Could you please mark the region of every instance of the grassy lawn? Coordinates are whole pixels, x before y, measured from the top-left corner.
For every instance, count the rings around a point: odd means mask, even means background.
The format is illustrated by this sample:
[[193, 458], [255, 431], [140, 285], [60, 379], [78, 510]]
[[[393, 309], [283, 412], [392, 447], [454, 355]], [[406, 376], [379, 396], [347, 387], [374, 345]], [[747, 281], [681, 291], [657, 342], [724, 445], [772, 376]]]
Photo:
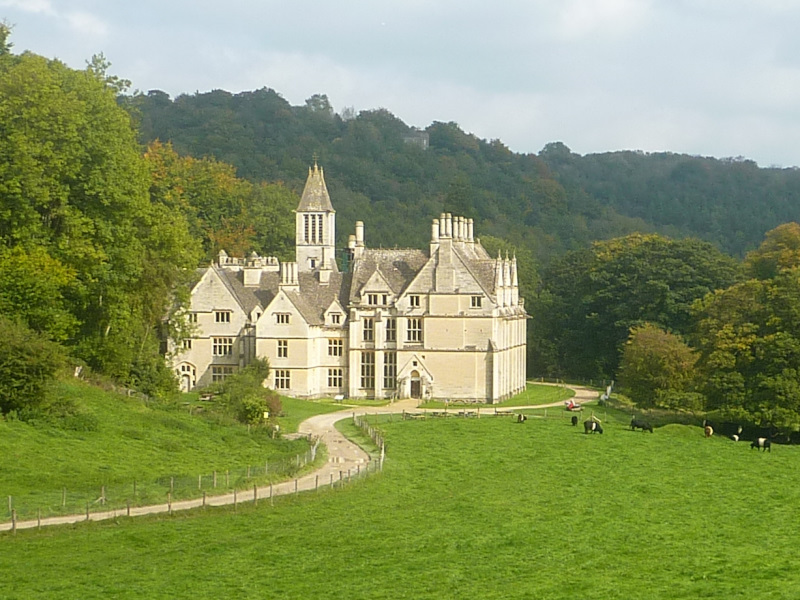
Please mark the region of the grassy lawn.
[[601, 410], [605, 435], [585, 435], [559, 413], [517, 424], [511, 418], [435, 419], [381, 423], [387, 438], [387, 458], [383, 472], [339, 490], [326, 490], [277, 499], [273, 508], [267, 503], [168, 516], [19, 532], [0, 536], [0, 596], [7, 598], [194, 598], [381, 599], [502, 598], [593, 599], [800, 598], [800, 552], [796, 543], [800, 486], [800, 447], [775, 446], [769, 455], [719, 437], [705, 439], [697, 426], [667, 425], [650, 434], [628, 430], [629, 416]]
[[[296, 471], [297, 456], [307, 453], [308, 443], [304, 440], [271, 439], [266, 429], [246, 426], [209, 415], [198, 414], [198, 409], [210, 407], [187, 398], [187, 403], [174, 406], [151, 404], [104, 391], [76, 381], [61, 383], [59, 393], [74, 400], [88, 418], [77, 419], [67, 427], [0, 420], [0, 520], [10, 520], [8, 495], [20, 519], [36, 517], [38, 509], [45, 516], [85, 511], [87, 501], [93, 511], [105, 508], [98, 500], [105, 485], [106, 508], [124, 507], [128, 500], [133, 505], [165, 502], [170, 489], [174, 499], [197, 497], [205, 490], [209, 494], [236, 487], [251, 487], [253, 483], [283, 478]], [[328, 408], [312, 403], [287, 399], [284, 404], [285, 417], [280, 420], [283, 431], [293, 431], [300, 420]], [[217, 474], [217, 489], [213, 488], [214, 470]]]
[[564, 401], [574, 396], [574, 391], [563, 385], [551, 385], [527, 383], [525, 391], [501, 403], [487, 406], [482, 404], [453, 402], [446, 403], [439, 400], [430, 401], [420, 404], [420, 408], [430, 408], [435, 409], [439, 408], [464, 407], [475, 409], [479, 406], [485, 407], [490, 410], [496, 408], [500, 409], [510, 407], [540, 405]]

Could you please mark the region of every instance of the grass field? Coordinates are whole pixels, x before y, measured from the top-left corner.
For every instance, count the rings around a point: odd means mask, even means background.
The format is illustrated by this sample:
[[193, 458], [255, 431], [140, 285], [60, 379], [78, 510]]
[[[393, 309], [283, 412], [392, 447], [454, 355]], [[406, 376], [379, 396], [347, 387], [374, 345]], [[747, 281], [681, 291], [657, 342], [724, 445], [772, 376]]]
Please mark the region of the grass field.
[[267, 598], [296, 599], [497, 598], [595, 599], [800, 598], [800, 551], [796, 545], [800, 504], [800, 447], [776, 446], [768, 455], [722, 438], [704, 439], [699, 428], [671, 424], [648, 434], [627, 429], [628, 416], [601, 411], [605, 435], [584, 435], [561, 414], [516, 424], [510, 418], [440, 419], [384, 423], [388, 454], [383, 472], [341, 489], [277, 499], [275, 503], [187, 514], [18, 532], [0, 536], [0, 595], [4, 598]]
[[[42, 516], [83, 512], [88, 501], [93, 511], [104, 507], [96, 501], [104, 486], [109, 507], [124, 506], [129, 499], [133, 505], [165, 502], [167, 492], [172, 488], [172, 498], [177, 499], [200, 495], [198, 476], [204, 477], [200, 484], [213, 494], [213, 472], [217, 471], [218, 493], [233, 486], [250, 486], [260, 470], [259, 482], [267, 481], [271, 475], [278, 479], [308, 447], [306, 440], [272, 440], [266, 428], [251, 428], [225, 420], [192, 415], [180, 406], [145, 405], [142, 401], [115, 394], [75, 381], [60, 384], [59, 394], [73, 400], [80, 408], [85, 418], [65, 427], [0, 420], [0, 520], [10, 521], [8, 496], [20, 519], [36, 517], [39, 510]], [[296, 431], [297, 423], [314, 414], [338, 408], [286, 398], [284, 405], [285, 417], [280, 420], [283, 431]], [[273, 470], [269, 476], [265, 474], [271, 461]], [[246, 478], [249, 465], [252, 478]]]
[[[574, 396], [574, 392], [565, 386], [548, 385], [528, 383], [524, 392], [496, 405], [492, 405], [489, 409], [496, 408], [500, 409], [504, 408], [522, 406], [532, 406], [564, 401]], [[477, 405], [473, 403], [453, 402], [446, 403], [438, 400], [421, 403], [419, 407], [426, 408], [464, 407], [475, 408]]]

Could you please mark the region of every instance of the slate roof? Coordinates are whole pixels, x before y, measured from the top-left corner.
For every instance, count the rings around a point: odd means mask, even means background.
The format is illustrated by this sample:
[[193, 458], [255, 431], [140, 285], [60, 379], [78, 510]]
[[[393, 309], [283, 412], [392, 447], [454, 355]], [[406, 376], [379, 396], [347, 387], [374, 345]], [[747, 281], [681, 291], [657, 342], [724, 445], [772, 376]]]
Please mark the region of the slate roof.
[[413, 249], [365, 249], [361, 257], [355, 261], [352, 276], [352, 283], [348, 300], [344, 305], [357, 300], [361, 289], [375, 271], [379, 270], [388, 283], [393, 293], [397, 296], [404, 291], [428, 260], [427, 254], [421, 250]]
[[309, 173], [300, 202], [296, 210], [298, 212], [335, 212], [332, 206], [324, 178], [323, 170], [315, 164], [313, 169], [309, 168]]

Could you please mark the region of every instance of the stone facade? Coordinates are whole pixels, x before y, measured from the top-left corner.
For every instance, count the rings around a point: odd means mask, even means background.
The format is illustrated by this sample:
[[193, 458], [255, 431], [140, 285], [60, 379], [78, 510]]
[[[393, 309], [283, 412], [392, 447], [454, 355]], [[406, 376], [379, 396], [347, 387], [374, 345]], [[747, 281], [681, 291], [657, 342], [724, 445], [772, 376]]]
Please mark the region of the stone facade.
[[222, 251], [216, 263], [199, 271], [188, 308], [189, 320], [196, 324], [194, 336], [171, 352], [172, 364], [184, 390], [223, 379], [258, 356], [268, 358], [272, 369], [267, 385], [295, 397], [403, 398], [410, 397], [496, 402], [522, 391], [525, 385], [526, 313], [518, 289], [516, 257], [490, 257], [473, 234], [473, 220], [444, 213], [432, 222], [429, 250], [366, 248], [363, 222], [356, 222], [356, 232], [348, 238], [348, 272], [340, 272], [335, 259], [335, 212], [330, 200], [321, 167], [311, 169], [296, 215], [296, 261], [289, 263], [254, 255], [246, 259], [231, 258]]

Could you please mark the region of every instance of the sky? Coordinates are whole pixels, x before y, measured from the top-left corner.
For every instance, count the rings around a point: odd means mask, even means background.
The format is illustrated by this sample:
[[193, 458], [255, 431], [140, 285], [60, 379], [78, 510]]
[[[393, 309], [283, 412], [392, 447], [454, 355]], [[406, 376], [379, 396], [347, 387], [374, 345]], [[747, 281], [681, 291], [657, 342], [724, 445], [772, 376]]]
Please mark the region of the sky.
[[339, 0], [333, 1], [221, 0], [0, 0], [0, 19], [12, 25], [13, 52], [31, 51], [81, 69], [94, 54], [103, 53], [112, 65], [110, 73], [132, 81], [132, 90], [160, 89], [173, 97], [220, 88], [234, 93], [272, 87], [294, 106], [315, 94], [326, 94], [337, 113], [349, 106], [357, 111], [385, 108], [409, 125], [425, 128], [434, 121], [455, 122], [464, 130], [487, 140], [499, 139], [515, 152], [538, 153], [547, 143], [560, 141], [579, 154], [624, 150], [665, 151], [720, 158], [743, 157], [764, 166], [800, 166], [800, 0]]

